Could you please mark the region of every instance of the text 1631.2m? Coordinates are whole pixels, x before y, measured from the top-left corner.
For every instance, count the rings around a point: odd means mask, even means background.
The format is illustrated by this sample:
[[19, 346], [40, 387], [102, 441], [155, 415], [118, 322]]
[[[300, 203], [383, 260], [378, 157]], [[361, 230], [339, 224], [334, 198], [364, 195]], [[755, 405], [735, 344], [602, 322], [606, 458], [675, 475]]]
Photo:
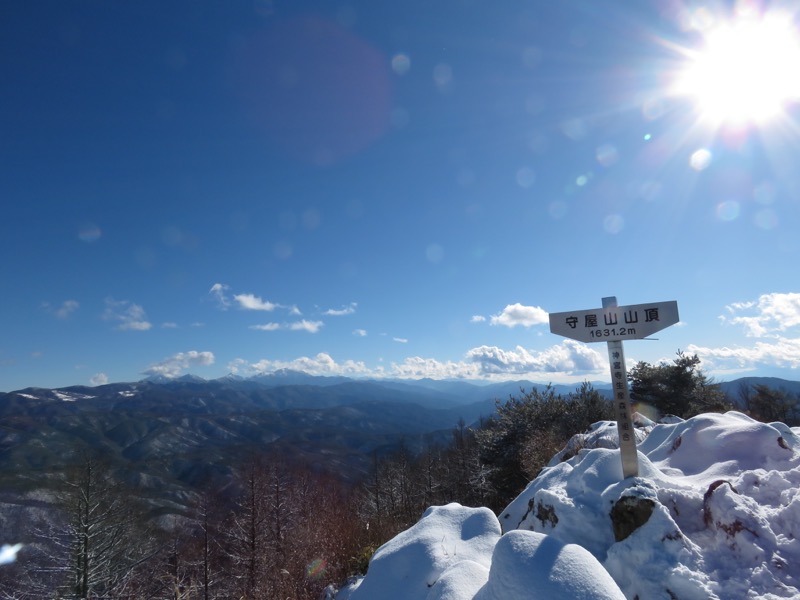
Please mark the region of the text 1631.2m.
[[593, 330], [590, 333], [591, 337], [596, 339], [599, 338], [617, 336], [636, 335], [636, 328], [631, 328], [621, 327], [619, 328], [609, 328]]

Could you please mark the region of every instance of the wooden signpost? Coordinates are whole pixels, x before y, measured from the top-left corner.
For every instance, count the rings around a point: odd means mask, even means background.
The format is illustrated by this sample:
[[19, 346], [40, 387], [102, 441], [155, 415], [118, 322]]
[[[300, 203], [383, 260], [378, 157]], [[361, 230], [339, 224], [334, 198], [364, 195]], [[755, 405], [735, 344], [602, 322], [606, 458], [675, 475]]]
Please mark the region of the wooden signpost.
[[677, 302], [672, 301], [624, 306], [617, 306], [616, 297], [602, 298], [602, 308], [549, 314], [550, 332], [583, 342], [607, 342], [610, 365], [613, 399], [617, 420], [623, 477], [638, 477], [638, 461], [623, 346], [623, 340], [641, 339], [679, 322]]

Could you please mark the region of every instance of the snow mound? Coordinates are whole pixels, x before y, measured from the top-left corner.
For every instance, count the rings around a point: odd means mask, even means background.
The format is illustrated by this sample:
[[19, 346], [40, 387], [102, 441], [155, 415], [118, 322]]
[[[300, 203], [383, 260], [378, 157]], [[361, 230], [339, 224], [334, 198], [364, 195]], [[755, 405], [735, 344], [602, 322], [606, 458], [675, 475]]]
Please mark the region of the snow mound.
[[[398, 535], [378, 549], [369, 564], [368, 574], [357, 588], [348, 596], [352, 600], [427, 600], [428, 594], [447, 569], [464, 561], [475, 563], [477, 567], [459, 567], [459, 572], [480, 573], [482, 568], [488, 571], [492, 552], [500, 536], [500, 526], [494, 513], [486, 508], [468, 508], [454, 503], [446, 506], [429, 508], [414, 526]], [[432, 595], [430, 599], [443, 600], [461, 600], [465, 596], [455, 595], [450, 586], [437, 595]], [[445, 579], [452, 582], [452, 575]]]
[[418, 523], [380, 548], [373, 558], [367, 576], [340, 591], [336, 600], [476, 600], [587, 599], [707, 600], [800, 598], [800, 430], [781, 423], [762, 424], [738, 412], [727, 412], [656, 424], [643, 419], [638, 422], [639, 477], [623, 479], [614, 422], [600, 422], [584, 435], [576, 436], [502, 513], [498, 521], [488, 509], [469, 509], [456, 504], [429, 509]]
[[605, 569], [588, 551], [574, 544], [564, 544], [552, 537], [527, 531], [513, 531], [500, 538], [500, 526], [494, 514], [486, 508], [468, 508], [455, 503], [428, 509], [419, 522], [377, 550], [370, 564], [367, 576], [358, 584], [350, 584], [335, 597], [339, 600], [525, 600], [564, 598], [575, 600], [624, 600], [624, 596]]
[[624, 600], [624, 596], [615, 582], [595, 558], [586, 549], [574, 544], [564, 544], [552, 536], [525, 531], [511, 531], [498, 541], [493, 554], [492, 563], [487, 584], [474, 596], [474, 600], [549, 600], [557, 598], [568, 598], [574, 600]]

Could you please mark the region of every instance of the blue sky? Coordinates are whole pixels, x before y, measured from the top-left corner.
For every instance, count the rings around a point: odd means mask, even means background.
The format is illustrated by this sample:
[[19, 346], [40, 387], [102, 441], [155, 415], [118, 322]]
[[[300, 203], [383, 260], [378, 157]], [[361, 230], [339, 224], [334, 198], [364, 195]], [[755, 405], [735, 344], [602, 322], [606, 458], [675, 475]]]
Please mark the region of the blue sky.
[[[296, 368], [319, 374], [576, 382], [609, 378], [606, 345], [573, 342], [549, 333], [546, 313], [595, 308], [608, 295], [627, 305], [676, 299], [682, 321], [650, 340], [625, 343], [629, 362], [670, 360], [678, 349], [699, 353], [706, 371], [720, 380], [747, 374], [797, 378], [800, 361], [800, 291], [797, 279], [800, 250], [800, 131], [797, 86], [784, 93], [769, 119], [751, 113], [728, 116], [674, 82], [703, 56], [712, 32], [737, 19], [776, 17], [796, 34], [800, 3], [737, 3], [443, 0], [435, 3], [273, 1], [71, 2], [30, 0], [0, 7], [0, 194], [3, 217], [0, 221], [0, 390], [137, 380], [148, 375], [215, 377]], [[741, 87], [727, 98], [770, 87], [746, 74], [778, 71], [778, 80], [795, 84], [800, 70], [793, 54], [785, 49], [746, 72], [742, 64], [732, 66]]]

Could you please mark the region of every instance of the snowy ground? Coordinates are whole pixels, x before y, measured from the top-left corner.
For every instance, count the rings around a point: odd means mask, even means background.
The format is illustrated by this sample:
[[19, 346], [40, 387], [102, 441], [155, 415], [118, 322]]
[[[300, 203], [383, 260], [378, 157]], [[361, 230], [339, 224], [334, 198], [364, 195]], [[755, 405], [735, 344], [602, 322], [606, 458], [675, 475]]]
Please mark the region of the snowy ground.
[[614, 422], [597, 423], [589, 433], [576, 437], [497, 519], [488, 509], [473, 509], [454, 504], [429, 509], [416, 525], [394, 538], [375, 552], [366, 577], [340, 590], [335, 600], [474, 600], [591, 599], [692, 600], [754, 598], [800, 598], [800, 430], [780, 423], [763, 424], [737, 412], [701, 415], [688, 420], [644, 426], [639, 432], [640, 477], [623, 480]]

